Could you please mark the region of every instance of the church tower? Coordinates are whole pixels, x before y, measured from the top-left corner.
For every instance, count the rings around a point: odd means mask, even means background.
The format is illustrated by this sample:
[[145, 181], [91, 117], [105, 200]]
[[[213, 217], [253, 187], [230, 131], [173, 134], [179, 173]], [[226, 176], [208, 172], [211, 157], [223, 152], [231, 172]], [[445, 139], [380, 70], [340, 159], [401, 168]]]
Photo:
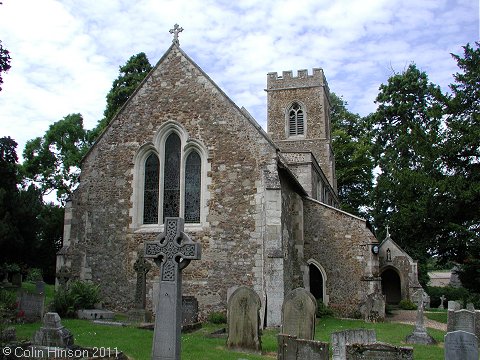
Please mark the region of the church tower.
[[[329, 88], [322, 69], [314, 68], [313, 74], [309, 75], [307, 70], [299, 70], [297, 76], [293, 76], [292, 71], [284, 71], [281, 77], [276, 72], [268, 73], [267, 78], [267, 120], [268, 134], [280, 149], [294, 169], [299, 169], [300, 163], [310, 162], [310, 176], [305, 175], [305, 168], [296, 175], [311, 197], [335, 206], [337, 193], [335, 171], [335, 162], [331, 144], [331, 134]], [[315, 171], [315, 167], [319, 167], [321, 171]], [[313, 155], [313, 159], [308, 157]]]

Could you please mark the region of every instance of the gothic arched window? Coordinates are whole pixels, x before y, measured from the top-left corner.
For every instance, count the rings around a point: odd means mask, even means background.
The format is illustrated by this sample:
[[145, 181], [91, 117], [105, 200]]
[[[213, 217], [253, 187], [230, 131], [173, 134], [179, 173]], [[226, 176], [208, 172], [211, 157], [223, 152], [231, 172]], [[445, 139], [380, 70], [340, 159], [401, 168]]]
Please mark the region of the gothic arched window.
[[188, 154], [185, 165], [185, 192], [184, 213], [185, 223], [200, 223], [200, 205], [201, 183], [201, 158], [197, 151], [193, 151]]
[[304, 125], [304, 111], [298, 102], [294, 102], [288, 111], [288, 130], [289, 136], [304, 135], [305, 126]]
[[176, 133], [171, 133], [165, 141], [164, 175], [163, 188], [164, 186], [163, 197], [163, 220], [167, 217], [179, 217], [180, 199], [180, 171], [181, 141], [179, 137]]
[[144, 200], [143, 223], [146, 224], [154, 224], [158, 222], [158, 211], [159, 189], [159, 160], [156, 154], [151, 153], [148, 157], [145, 162], [144, 181]]

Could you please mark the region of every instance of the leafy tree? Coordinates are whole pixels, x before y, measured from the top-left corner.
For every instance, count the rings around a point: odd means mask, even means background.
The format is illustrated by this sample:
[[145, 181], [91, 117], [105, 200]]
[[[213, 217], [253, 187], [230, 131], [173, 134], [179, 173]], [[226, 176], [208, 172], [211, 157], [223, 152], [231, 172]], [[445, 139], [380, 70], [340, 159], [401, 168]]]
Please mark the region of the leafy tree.
[[112, 87], [106, 97], [107, 101], [107, 105], [104, 114], [104, 118], [98, 122], [97, 126], [88, 134], [90, 143], [93, 143], [98, 136], [110, 122], [119, 110], [125, 103], [150, 71], [152, 67], [145, 53], [142, 52], [130, 57], [126, 64], [119, 68], [120, 73], [117, 79], [113, 82]]
[[83, 126], [83, 119], [81, 114], [69, 114], [61, 120], [51, 125], [43, 137], [38, 137], [27, 142], [23, 154], [25, 160], [22, 168], [26, 177], [32, 181], [38, 183], [43, 194], [47, 194], [53, 191], [57, 191], [57, 196], [59, 200], [65, 200], [78, 183], [78, 179], [80, 171], [79, 167], [81, 159], [88, 149], [88, 145], [86, 139], [86, 132]]
[[353, 114], [347, 110], [347, 102], [333, 93], [330, 94], [331, 108], [332, 136], [333, 149], [335, 154], [338, 193], [341, 203], [342, 209], [356, 215], [366, 217], [368, 206], [370, 201], [369, 196], [373, 183], [373, 160], [371, 154], [371, 137], [368, 129], [366, 120], [362, 118], [357, 114]]
[[413, 63], [402, 73], [391, 76], [386, 85], [381, 85], [379, 94], [376, 100], [379, 109], [371, 116], [372, 126], [373, 150], [376, 165], [380, 172], [372, 195], [374, 206], [373, 216], [376, 226], [383, 230], [388, 223], [396, 235], [396, 241], [409, 253], [420, 260], [425, 260], [435, 243], [439, 222], [438, 214], [435, 210], [437, 206], [438, 183], [442, 178], [441, 164], [439, 160], [439, 146], [441, 138], [441, 121], [443, 113], [442, 103], [444, 97], [438, 86], [429, 82], [426, 73], [419, 71]]
[[1, 40], [0, 41], [0, 91], [2, 90], [1, 86], [3, 83], [2, 72], [7, 72], [11, 67], [10, 63], [11, 59], [9, 51], [3, 47]]

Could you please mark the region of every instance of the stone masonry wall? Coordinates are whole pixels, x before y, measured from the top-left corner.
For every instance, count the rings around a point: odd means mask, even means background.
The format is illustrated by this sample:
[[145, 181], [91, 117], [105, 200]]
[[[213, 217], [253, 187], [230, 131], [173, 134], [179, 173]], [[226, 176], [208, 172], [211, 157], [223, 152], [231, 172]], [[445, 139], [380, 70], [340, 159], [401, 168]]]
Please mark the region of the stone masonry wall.
[[315, 259], [325, 270], [327, 278], [326, 293], [330, 295], [329, 300], [329, 305], [337, 314], [351, 316], [358, 313], [361, 303], [365, 301], [367, 295], [381, 291], [381, 282], [378, 276], [378, 257], [372, 253], [371, 246], [378, 241], [366, 226], [366, 221], [334, 208], [325, 205], [311, 199], [304, 199], [305, 246], [305, 259]]
[[[116, 309], [128, 309], [133, 303], [135, 278], [133, 264], [145, 241], [154, 239], [163, 230], [162, 226], [145, 228], [133, 226], [134, 196], [134, 159], [141, 147], [152, 142], [159, 129], [168, 121], [177, 123], [185, 129], [189, 139], [201, 142], [208, 151], [209, 177], [212, 181], [207, 190], [209, 196], [207, 222], [188, 232], [189, 236], [202, 245], [202, 259], [191, 263], [184, 272], [184, 294], [196, 296], [203, 316], [210, 310], [225, 310], [228, 289], [234, 286], [245, 285], [261, 289], [263, 268], [262, 255], [264, 225], [261, 221], [263, 206], [260, 194], [264, 193], [262, 175], [265, 168], [275, 163], [275, 148], [209, 78], [176, 46], [172, 46], [153, 71], [112, 122], [83, 161], [80, 186], [73, 196], [70, 247], [73, 254], [84, 254], [83, 259], [71, 265], [80, 278], [87, 268], [93, 282], [99, 284], [107, 306]], [[149, 306], [158, 277], [158, 268], [148, 273]]]

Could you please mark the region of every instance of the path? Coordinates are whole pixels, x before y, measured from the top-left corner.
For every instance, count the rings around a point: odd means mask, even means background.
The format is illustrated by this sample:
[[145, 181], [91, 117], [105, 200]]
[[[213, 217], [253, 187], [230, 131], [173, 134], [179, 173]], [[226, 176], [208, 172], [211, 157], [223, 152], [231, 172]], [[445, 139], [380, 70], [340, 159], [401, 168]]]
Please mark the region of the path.
[[[407, 324], [411, 325], [415, 325], [416, 321], [416, 317], [417, 311], [415, 310], [393, 310], [391, 315], [387, 315], [386, 322], [393, 322]], [[439, 330], [443, 331], [447, 331], [447, 324], [428, 319], [429, 318], [424, 317], [424, 323], [425, 327]]]

